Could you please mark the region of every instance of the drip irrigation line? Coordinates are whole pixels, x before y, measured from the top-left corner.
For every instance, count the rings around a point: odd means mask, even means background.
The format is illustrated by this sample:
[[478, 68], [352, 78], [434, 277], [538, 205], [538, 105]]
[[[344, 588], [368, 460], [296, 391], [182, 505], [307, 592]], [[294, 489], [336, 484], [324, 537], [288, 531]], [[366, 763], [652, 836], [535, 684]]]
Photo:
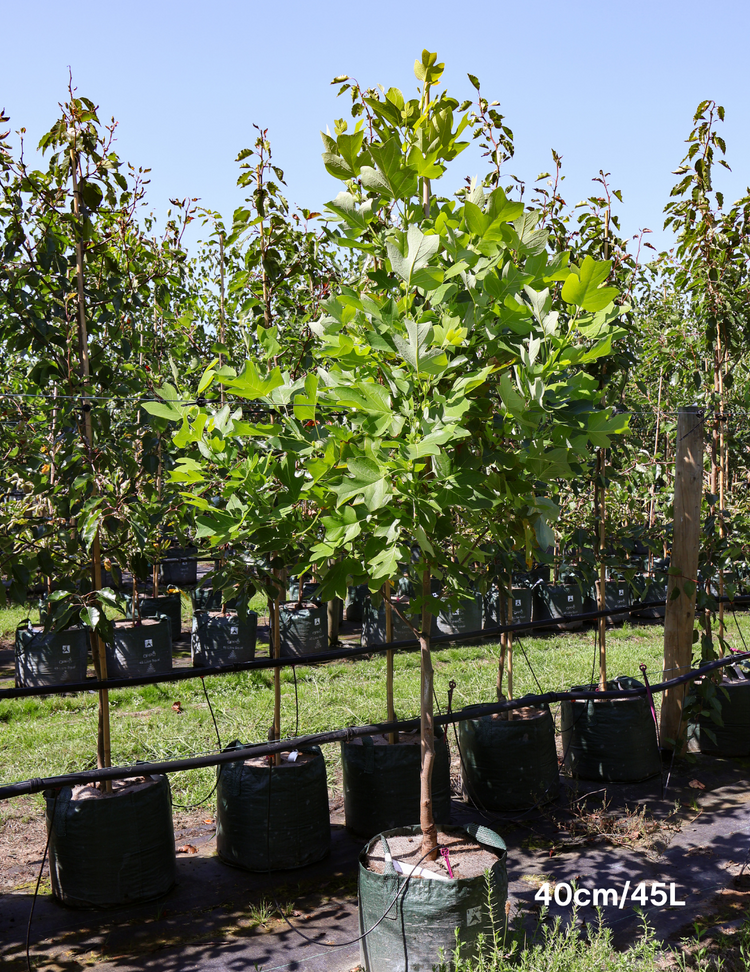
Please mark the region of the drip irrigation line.
[[[205, 682], [205, 678], [202, 678], [202, 685], [204, 693], [212, 719], [217, 739], [218, 751], [222, 751], [222, 745], [218, 726], [206, 687]], [[204, 804], [213, 795], [217, 788], [218, 784], [218, 776], [213, 787], [205, 797], [196, 803], [189, 805], [184, 805], [173, 802], [173, 806], [179, 809], [187, 810], [194, 809]]]
[[[220, 676], [270, 668], [282, 668], [294, 665], [312, 666], [328, 662], [381, 654], [390, 650], [411, 651], [420, 649], [416, 638], [383, 644], [332, 650], [294, 658], [259, 658], [248, 662], [202, 668], [198, 671], [191, 669], [176, 669], [166, 672], [143, 676], [108, 679], [106, 685], [108, 689], [130, 688], [142, 685], [183, 681], [199, 677]], [[649, 607], [665, 606], [665, 600], [638, 603], [630, 608], [590, 612], [559, 618], [497, 626], [459, 634], [450, 634], [431, 637], [431, 645], [440, 645], [482, 638], [490, 638], [503, 633], [553, 628], [576, 621], [594, 621], [601, 617], [620, 616], [628, 612], [639, 611]], [[100, 686], [99, 679], [91, 678], [81, 682], [21, 688], [0, 689], [0, 700], [7, 699], [96, 691]], [[733, 603], [750, 604], [750, 595], [735, 598]], [[730, 601], [726, 597], [718, 600]]]
[[[134, 765], [101, 768], [47, 778], [37, 778], [0, 786], [0, 800], [15, 796], [33, 794], [47, 789], [127, 778], [134, 775], [155, 775], [235, 762], [242, 758], [238, 753], [244, 753], [246, 758], [276, 754], [291, 749], [351, 740], [362, 736], [415, 731], [420, 727], [420, 718], [345, 728], [283, 740], [247, 746], [240, 750], [225, 751], [204, 756], [156, 762], [141, 761]], [[447, 725], [454, 722], [470, 720], [527, 706], [542, 706], [558, 702], [636, 698], [646, 695], [646, 686], [640, 688], [599, 691], [589, 690], [544, 693], [540, 695], [527, 695], [517, 699], [479, 705], [433, 717], [435, 725]], [[736, 661], [750, 659], [750, 651], [709, 662], [680, 676], [651, 686], [651, 690], [655, 693], [687, 683]]]

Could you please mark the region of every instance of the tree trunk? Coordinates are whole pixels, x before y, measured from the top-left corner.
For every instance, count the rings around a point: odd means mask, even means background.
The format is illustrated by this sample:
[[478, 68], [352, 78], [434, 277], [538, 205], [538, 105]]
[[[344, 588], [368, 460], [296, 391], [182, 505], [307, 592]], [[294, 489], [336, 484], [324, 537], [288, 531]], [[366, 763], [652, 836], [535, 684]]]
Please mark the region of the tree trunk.
[[430, 572], [427, 568], [422, 575], [422, 596], [425, 600], [422, 610], [422, 626], [419, 638], [421, 669], [421, 762], [420, 795], [420, 822], [422, 833], [421, 853], [429, 860], [436, 860], [438, 851], [437, 832], [433, 817], [432, 794], [432, 775], [435, 757], [435, 740], [433, 710], [433, 699], [434, 683], [430, 644], [431, 614], [427, 601], [431, 593]]
[[[89, 394], [90, 368], [89, 364], [84, 279], [84, 256], [80, 218], [80, 193], [78, 181], [78, 154], [73, 146], [70, 152], [73, 189], [73, 204], [77, 225], [76, 260], [79, 353], [85, 397]], [[99, 700], [97, 750], [97, 763], [99, 768], [111, 766], [110, 728], [108, 690], [105, 686], [99, 688]], [[96, 673], [100, 682], [107, 682], [106, 649], [101, 637], [95, 631], [92, 635], [92, 652]], [[100, 536], [98, 528], [92, 546], [92, 584], [94, 592], [101, 589], [101, 555]], [[90, 403], [87, 397], [83, 404], [84, 427], [89, 457], [93, 473], [93, 432]], [[105, 781], [101, 787], [104, 792], [112, 792], [112, 781]]]
[[[386, 654], [386, 683], [387, 705], [387, 722], [395, 722], [395, 711], [393, 693], [394, 661], [394, 650], [388, 650]], [[385, 607], [386, 642], [390, 644], [393, 640], [393, 611], [390, 599], [392, 590], [390, 580], [386, 580], [385, 585], [385, 592], [386, 596]], [[398, 731], [389, 733], [388, 738], [389, 744], [396, 744], [398, 740]]]

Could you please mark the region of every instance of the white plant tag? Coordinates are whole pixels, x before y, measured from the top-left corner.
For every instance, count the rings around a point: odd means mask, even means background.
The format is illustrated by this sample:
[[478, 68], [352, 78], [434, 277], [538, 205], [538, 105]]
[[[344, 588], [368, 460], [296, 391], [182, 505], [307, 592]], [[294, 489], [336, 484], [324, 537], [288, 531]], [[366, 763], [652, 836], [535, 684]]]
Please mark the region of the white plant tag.
[[299, 755], [299, 751], [295, 750], [290, 752], [286, 758], [290, 762], [296, 762]]

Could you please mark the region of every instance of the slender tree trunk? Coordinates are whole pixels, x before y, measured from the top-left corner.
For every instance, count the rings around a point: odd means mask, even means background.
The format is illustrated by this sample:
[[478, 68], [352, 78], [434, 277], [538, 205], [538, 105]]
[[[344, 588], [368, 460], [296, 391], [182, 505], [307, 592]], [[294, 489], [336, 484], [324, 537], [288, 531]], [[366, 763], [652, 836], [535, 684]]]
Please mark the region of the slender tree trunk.
[[[283, 571], [275, 570], [274, 575], [280, 583], [273, 601], [269, 601], [269, 618], [274, 658], [280, 658], [280, 606], [282, 599], [281, 583]], [[281, 736], [281, 669], [277, 666], [274, 670], [274, 697], [273, 732], [274, 740], [279, 740]], [[278, 767], [281, 763], [280, 754], [276, 753], [274, 757], [274, 765]]]
[[[394, 668], [394, 650], [388, 650], [386, 654], [386, 682], [387, 704], [387, 722], [395, 722], [395, 712], [393, 692]], [[393, 640], [393, 611], [391, 603], [391, 580], [385, 580], [385, 592], [386, 596], [385, 607], [386, 642], [390, 644]], [[398, 731], [389, 733], [388, 738], [389, 744], [394, 744], [398, 742]]]
[[[90, 387], [90, 376], [84, 282], [84, 256], [80, 215], [80, 193], [78, 181], [78, 157], [75, 148], [70, 150], [73, 191], [73, 204], [77, 225], [76, 259], [79, 355], [84, 389], [83, 413], [85, 434], [91, 467], [94, 473], [93, 434], [90, 402], [88, 398]], [[105, 686], [99, 688], [98, 732], [97, 741], [97, 764], [100, 769], [111, 765], [110, 729], [108, 691]], [[92, 651], [96, 673], [100, 682], [107, 682], [106, 649], [101, 637], [96, 633], [92, 633]], [[92, 546], [92, 586], [95, 591], [101, 590], [101, 553], [100, 536], [98, 528]], [[102, 791], [112, 792], [111, 780], [102, 784]]]
[[421, 662], [421, 762], [420, 795], [420, 821], [422, 833], [422, 841], [421, 854], [428, 854], [427, 860], [435, 860], [437, 856], [437, 830], [433, 817], [432, 794], [432, 775], [435, 757], [435, 740], [433, 702], [434, 676], [431, 655], [431, 612], [427, 601], [431, 592], [431, 576], [428, 568], [422, 574], [422, 596], [425, 600], [422, 610], [422, 625], [419, 639]]

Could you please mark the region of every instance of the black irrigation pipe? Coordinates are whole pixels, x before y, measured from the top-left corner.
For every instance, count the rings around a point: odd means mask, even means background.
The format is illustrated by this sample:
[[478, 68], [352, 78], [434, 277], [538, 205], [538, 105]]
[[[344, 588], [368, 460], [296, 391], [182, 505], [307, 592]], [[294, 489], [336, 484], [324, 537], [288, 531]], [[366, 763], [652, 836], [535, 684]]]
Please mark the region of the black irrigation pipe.
[[[37, 793], [44, 790], [140, 776], [185, 771], [238, 762], [238, 749], [180, 759], [151, 762], [138, 762], [134, 765], [102, 768], [46, 778], [35, 778], [0, 787], [0, 800]], [[648, 690], [644, 685], [640, 688], [601, 691], [589, 690], [544, 693], [501, 702], [476, 705], [452, 712], [433, 716], [435, 725], [445, 725], [528, 706], [536, 706], [566, 701], [623, 699], [644, 696]], [[312, 745], [321, 745], [344, 741], [364, 736], [400, 731], [413, 731], [420, 728], [420, 718], [352, 727], [242, 747], [240, 759], [264, 756]], [[661, 692], [693, 680], [725, 665], [750, 658], [750, 650], [713, 661], [672, 679], [650, 686], [651, 692]]]
[[[94, 677], [81, 682], [0, 690], [0, 700], [96, 691], [101, 687], [112, 689], [134, 687], [152, 684], [187, 681], [196, 678], [234, 674], [250, 671], [289, 667], [312, 666], [323, 663], [379, 654], [392, 650], [405, 651], [415, 650], [420, 646], [417, 638], [375, 645], [332, 650], [306, 655], [278, 658], [260, 658], [247, 662], [227, 665], [186, 669], [173, 669], [167, 672], [141, 676], [107, 679], [104, 684]], [[431, 646], [478, 639], [505, 633], [523, 632], [540, 628], [547, 629], [576, 622], [595, 621], [603, 617], [620, 617], [654, 607], [665, 606], [666, 600], [638, 602], [630, 607], [590, 612], [559, 618], [497, 626], [468, 632], [430, 636]], [[731, 603], [750, 604], [750, 595], [744, 595], [734, 599]], [[731, 602], [728, 597], [716, 599]]]

